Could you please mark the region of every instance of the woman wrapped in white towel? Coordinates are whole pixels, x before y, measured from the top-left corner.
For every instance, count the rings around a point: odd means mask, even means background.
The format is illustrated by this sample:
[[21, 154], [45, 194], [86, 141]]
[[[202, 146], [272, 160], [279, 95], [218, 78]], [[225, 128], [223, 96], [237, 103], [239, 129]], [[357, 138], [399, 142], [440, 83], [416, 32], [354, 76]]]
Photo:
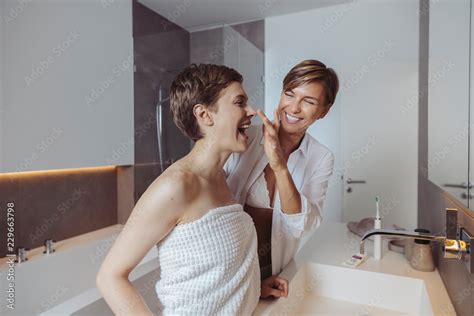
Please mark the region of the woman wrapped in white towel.
[[236, 70], [227, 67], [208, 64], [191, 65], [182, 71], [172, 83], [170, 103], [174, 121], [181, 131], [196, 142], [190, 153], [172, 165], [152, 183], [137, 203], [123, 229], [104, 260], [97, 277], [97, 285], [114, 314], [153, 315], [137, 290], [127, 277], [152, 247], [157, 246], [159, 256], [160, 276], [155, 288], [163, 314], [191, 314], [195, 315], [236, 314], [250, 315], [256, 306], [260, 295], [260, 278], [255, 227], [251, 218], [234, 198], [228, 187], [223, 167], [231, 153], [244, 151], [248, 148], [246, 131], [256, 113], [247, 103], [247, 96], [241, 85], [242, 77]]

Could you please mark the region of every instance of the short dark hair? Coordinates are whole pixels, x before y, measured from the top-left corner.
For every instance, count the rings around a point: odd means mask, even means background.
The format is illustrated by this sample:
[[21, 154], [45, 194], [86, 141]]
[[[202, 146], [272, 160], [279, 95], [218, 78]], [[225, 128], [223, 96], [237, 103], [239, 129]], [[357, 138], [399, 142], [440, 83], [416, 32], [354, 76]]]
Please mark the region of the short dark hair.
[[339, 88], [339, 82], [337, 74], [332, 68], [328, 68], [325, 64], [317, 60], [304, 60], [292, 68], [285, 77], [283, 81], [283, 91], [288, 91], [301, 85], [313, 82], [317, 82], [323, 85], [325, 92], [325, 105], [330, 108], [334, 103]]
[[177, 127], [188, 137], [195, 141], [203, 137], [196, 119], [193, 112], [193, 107], [197, 104], [201, 104], [213, 108], [220, 95], [220, 92], [233, 82], [243, 83], [243, 79], [242, 75], [234, 69], [225, 66], [212, 64], [190, 64], [178, 74], [172, 83], [170, 95], [170, 106], [174, 121]]

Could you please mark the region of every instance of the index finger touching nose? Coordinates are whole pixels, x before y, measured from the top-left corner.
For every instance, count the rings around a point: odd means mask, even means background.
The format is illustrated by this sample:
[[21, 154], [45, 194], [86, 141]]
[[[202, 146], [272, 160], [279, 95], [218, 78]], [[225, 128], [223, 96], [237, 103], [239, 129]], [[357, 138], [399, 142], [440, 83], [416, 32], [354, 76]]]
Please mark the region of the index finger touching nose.
[[267, 116], [266, 116], [262, 110], [258, 109], [257, 111], [257, 115], [265, 121], [265, 119], [268, 120]]
[[263, 112], [264, 111], [258, 110], [257, 114], [259, 115], [263, 122], [265, 126], [269, 127], [273, 127], [272, 123], [271, 122], [268, 118]]

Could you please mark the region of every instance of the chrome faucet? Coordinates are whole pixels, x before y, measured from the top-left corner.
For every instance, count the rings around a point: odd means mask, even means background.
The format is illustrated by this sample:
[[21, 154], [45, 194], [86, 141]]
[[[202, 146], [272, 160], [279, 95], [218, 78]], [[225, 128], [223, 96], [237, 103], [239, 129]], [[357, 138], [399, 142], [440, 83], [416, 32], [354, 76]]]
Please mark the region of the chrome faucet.
[[[379, 229], [375, 229], [368, 232], [363, 236], [360, 242], [360, 253], [364, 255], [365, 249], [365, 243], [366, 239], [374, 235], [391, 236], [413, 239], [419, 239], [440, 242], [442, 245], [443, 257], [449, 259], [456, 259], [465, 261], [468, 269], [471, 273], [474, 273], [474, 259], [472, 255], [472, 248], [474, 236], [463, 227], [457, 225], [456, 209], [446, 209], [446, 229], [448, 237], [442, 236], [438, 236], [425, 233], [403, 231], [397, 230]], [[447, 238], [449, 237], [453, 237], [457, 239]]]
[[31, 250], [28, 248], [22, 247], [18, 247], [17, 250], [16, 258], [15, 262], [18, 263], [24, 262], [28, 260], [28, 258], [26, 256], [26, 251]]
[[56, 242], [55, 240], [51, 239], [45, 239], [44, 244], [45, 249], [42, 253], [49, 254], [56, 251], [55, 250], [53, 247], [53, 243]]
[[446, 237], [442, 236], [437, 236], [424, 233], [412, 232], [397, 230], [379, 229], [375, 229], [366, 233], [362, 238], [360, 245], [360, 253], [364, 255], [365, 249], [364, 251], [365, 240], [370, 237], [376, 235], [391, 236], [407, 238], [412, 239], [419, 239], [424, 240], [435, 241], [443, 243], [443, 250], [444, 258], [454, 258], [463, 259], [468, 253], [469, 248], [469, 244], [462, 240], [447, 239]]

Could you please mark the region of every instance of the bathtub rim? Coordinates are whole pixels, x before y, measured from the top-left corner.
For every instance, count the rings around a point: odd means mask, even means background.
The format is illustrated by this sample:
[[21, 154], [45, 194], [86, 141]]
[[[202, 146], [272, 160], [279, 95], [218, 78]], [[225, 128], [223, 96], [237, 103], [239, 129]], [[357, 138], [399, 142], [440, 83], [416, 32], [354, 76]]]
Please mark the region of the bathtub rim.
[[[37, 315], [41, 316], [64, 315], [69, 315], [78, 311], [104, 298], [98, 288], [95, 286], [78, 295], [55, 306]], [[145, 256], [142, 260], [132, 271], [129, 276], [129, 280], [133, 282], [147, 274], [157, 269], [159, 265], [158, 262], [158, 252], [154, 246]]]
[[[112, 235], [120, 233], [123, 228], [124, 224], [115, 224], [93, 231], [89, 232], [56, 242], [53, 246], [55, 252], [48, 254], [43, 254], [44, 246], [40, 246], [27, 251], [27, 261], [20, 263], [15, 263], [15, 266], [20, 265], [25, 266], [39, 260], [52, 257], [66, 251], [69, 251], [77, 247], [85, 246], [92, 242], [102, 239], [110, 238]], [[16, 258], [16, 256], [8, 256], [0, 258], [0, 270], [3, 269], [8, 268], [8, 261], [12, 258]]]

